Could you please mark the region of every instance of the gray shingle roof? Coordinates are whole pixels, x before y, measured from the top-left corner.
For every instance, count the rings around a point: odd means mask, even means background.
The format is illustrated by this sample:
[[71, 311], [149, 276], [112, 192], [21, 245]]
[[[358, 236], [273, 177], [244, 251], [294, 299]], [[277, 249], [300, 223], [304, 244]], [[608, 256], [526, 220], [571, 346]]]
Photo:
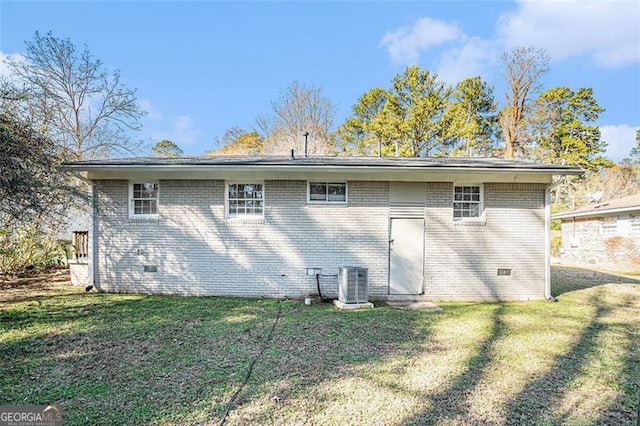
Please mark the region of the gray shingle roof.
[[581, 170], [577, 167], [547, 164], [524, 161], [515, 161], [493, 158], [472, 158], [456, 157], [420, 158], [366, 157], [343, 156], [339, 157], [299, 157], [293, 158], [285, 156], [183, 156], [181, 157], [147, 157], [77, 161], [64, 164], [66, 168], [76, 170], [88, 170], [115, 167], [135, 167], [188, 166], [196, 168], [200, 166], [214, 167], [219, 166], [233, 166], [244, 167], [248, 166], [267, 167], [273, 166], [314, 167], [343, 167], [364, 168], [368, 167], [385, 168], [410, 168], [487, 169], [493, 170], [506, 169], [521, 169], [555, 172], [559, 174], [580, 174]]
[[552, 215], [552, 219], [579, 217], [590, 217], [607, 215], [617, 212], [640, 210], [640, 194], [636, 194], [630, 196], [614, 199], [601, 203], [587, 205], [578, 209], [565, 211]]

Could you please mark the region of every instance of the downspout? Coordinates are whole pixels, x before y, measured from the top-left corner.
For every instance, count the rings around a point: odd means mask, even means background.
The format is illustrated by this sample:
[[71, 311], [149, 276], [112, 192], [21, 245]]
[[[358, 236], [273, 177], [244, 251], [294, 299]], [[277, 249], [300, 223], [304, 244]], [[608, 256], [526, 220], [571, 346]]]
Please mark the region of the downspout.
[[88, 259], [88, 285], [95, 285], [95, 278], [94, 265], [95, 261], [94, 256], [94, 236], [95, 232], [94, 225], [94, 216], [95, 208], [94, 204], [95, 196], [95, 183], [79, 174], [74, 172], [73, 175], [80, 180], [88, 184], [90, 188], [89, 199], [89, 212], [88, 247], [87, 253]]
[[549, 300], [552, 299], [551, 290], [551, 260], [550, 249], [551, 239], [550, 220], [551, 212], [550, 214], [551, 200], [550, 191], [562, 183], [566, 180], [566, 176], [562, 176], [557, 180], [546, 187], [545, 192], [544, 208], [545, 220], [545, 298]]

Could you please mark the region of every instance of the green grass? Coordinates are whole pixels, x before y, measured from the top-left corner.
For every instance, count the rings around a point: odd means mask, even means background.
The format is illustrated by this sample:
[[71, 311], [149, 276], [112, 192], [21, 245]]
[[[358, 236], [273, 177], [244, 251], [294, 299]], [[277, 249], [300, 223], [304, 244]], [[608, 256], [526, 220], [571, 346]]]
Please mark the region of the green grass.
[[[640, 285], [631, 279], [558, 267], [554, 273], [553, 293], [559, 296], [559, 302], [480, 304], [446, 303], [441, 312], [396, 310], [379, 303], [372, 311], [338, 312], [328, 305], [305, 306], [302, 302], [253, 299], [151, 296], [89, 293], [59, 283], [2, 289], [0, 323], [0, 405], [56, 403], [62, 405], [65, 424], [219, 424], [227, 403], [241, 383], [252, 360], [266, 347], [227, 418], [227, 424], [325, 424], [329, 425], [368, 424], [400, 425], [413, 424], [529, 424], [552, 425], [635, 424], [639, 405], [640, 349]], [[282, 315], [271, 341], [267, 340], [281, 302]]]

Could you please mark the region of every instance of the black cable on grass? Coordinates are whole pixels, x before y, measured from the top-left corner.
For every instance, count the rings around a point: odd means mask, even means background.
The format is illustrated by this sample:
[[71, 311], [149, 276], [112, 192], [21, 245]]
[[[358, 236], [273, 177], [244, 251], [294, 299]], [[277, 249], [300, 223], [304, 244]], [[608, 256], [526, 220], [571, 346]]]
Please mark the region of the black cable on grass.
[[281, 316], [282, 308], [281, 302], [279, 299], [278, 304], [278, 310], [277, 314], [276, 319], [259, 354], [252, 360], [250, 364], [244, 379], [240, 386], [232, 396], [226, 406], [225, 412], [223, 416], [219, 425], [222, 426], [225, 424], [228, 415], [237, 397], [241, 391], [247, 383], [251, 376], [253, 368], [257, 361], [261, 358], [263, 354], [266, 350], [269, 345], [268, 345], [272, 339], [275, 329], [278, 323]]

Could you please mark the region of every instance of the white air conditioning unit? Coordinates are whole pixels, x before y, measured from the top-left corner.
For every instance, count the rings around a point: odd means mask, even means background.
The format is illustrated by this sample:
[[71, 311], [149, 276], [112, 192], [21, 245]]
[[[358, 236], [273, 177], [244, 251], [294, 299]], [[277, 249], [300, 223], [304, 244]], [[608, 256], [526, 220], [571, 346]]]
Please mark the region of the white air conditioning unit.
[[343, 303], [351, 304], [368, 303], [368, 271], [366, 268], [345, 266], [339, 268], [339, 283], [338, 300]]

